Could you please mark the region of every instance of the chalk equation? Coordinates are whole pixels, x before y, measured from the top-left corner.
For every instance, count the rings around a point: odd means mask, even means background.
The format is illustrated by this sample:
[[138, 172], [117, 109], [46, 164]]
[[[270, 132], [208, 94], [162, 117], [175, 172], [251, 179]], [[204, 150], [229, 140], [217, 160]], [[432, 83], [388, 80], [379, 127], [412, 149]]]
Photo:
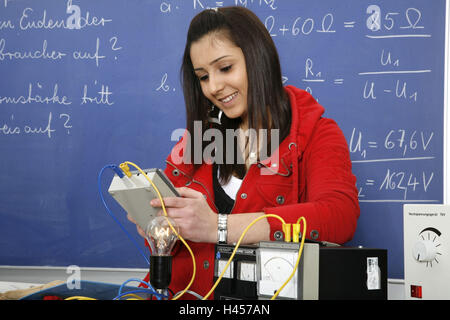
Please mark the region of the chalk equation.
[[[384, 136], [367, 138], [363, 135], [363, 130], [353, 128], [349, 141], [349, 149], [351, 154], [357, 156], [358, 160], [354, 160], [353, 163], [392, 161], [398, 161], [416, 159], [434, 159], [434, 157], [430, 152], [433, 145], [434, 131], [430, 130], [416, 130], [396, 129], [386, 130]], [[384, 159], [375, 158], [374, 154], [388, 154], [392, 155]]]
[[391, 129], [386, 130], [384, 135], [370, 138], [366, 138], [362, 130], [353, 128], [349, 141], [349, 147], [352, 158], [353, 167], [358, 176], [357, 183], [359, 202], [384, 203], [390, 203], [438, 202], [438, 199], [429, 199], [426, 195], [435, 185], [435, 172], [433, 164], [436, 158], [433, 145], [435, 134], [434, 130]]
[[181, 10], [186, 9], [184, 5], [188, 4], [194, 10], [198, 10], [211, 9], [215, 10], [221, 7], [235, 5], [235, 6], [252, 7], [262, 7], [267, 8], [271, 10], [277, 10], [277, 6], [278, 0], [238, 0], [220, 1], [198, 0], [187, 1], [181, 0], [168, 0], [164, 1], [161, 1], [159, 8], [160, 12], [165, 14], [169, 14], [177, 10]]
[[416, 198], [416, 197], [426, 195], [433, 186], [435, 175], [434, 170], [418, 170], [413, 172], [403, 169], [398, 170], [387, 167], [381, 176], [374, 177], [370, 176], [366, 177], [360, 176], [357, 185], [359, 201], [362, 202], [399, 202], [403, 203], [414, 202], [438, 202], [437, 199]]
[[[367, 17], [366, 24], [367, 29], [376, 33], [367, 34], [366, 37], [374, 39], [393, 38], [400, 38], [431, 37], [432, 34], [422, 33], [422, 31], [425, 27], [422, 20], [422, 13], [420, 9], [414, 8], [407, 8], [404, 12], [388, 11], [384, 14], [383, 10], [377, 5], [371, 5], [367, 7], [366, 13], [370, 16]], [[419, 31], [419, 33], [403, 33], [404, 30]], [[384, 34], [377, 34], [382, 33]]]

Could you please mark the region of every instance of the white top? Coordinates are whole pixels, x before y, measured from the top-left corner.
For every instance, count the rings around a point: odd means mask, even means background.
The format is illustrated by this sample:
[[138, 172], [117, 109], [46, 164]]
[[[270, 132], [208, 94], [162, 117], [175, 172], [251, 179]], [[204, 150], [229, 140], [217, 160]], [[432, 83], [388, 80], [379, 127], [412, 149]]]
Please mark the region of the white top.
[[[236, 199], [236, 195], [241, 185], [243, 180], [238, 178], [234, 176], [231, 176], [231, 178], [227, 184], [221, 185], [223, 189], [228, 196], [234, 200]], [[219, 168], [217, 171], [218, 179], [219, 177]]]

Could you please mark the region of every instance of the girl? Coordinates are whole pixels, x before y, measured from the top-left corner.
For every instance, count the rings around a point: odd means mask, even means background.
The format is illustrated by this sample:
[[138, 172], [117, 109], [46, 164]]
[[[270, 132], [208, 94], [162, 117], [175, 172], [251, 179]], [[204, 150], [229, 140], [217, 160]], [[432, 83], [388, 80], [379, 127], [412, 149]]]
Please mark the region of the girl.
[[[301, 215], [306, 218], [308, 228], [306, 238], [339, 243], [349, 241], [355, 232], [359, 211], [358, 197], [347, 144], [343, 133], [334, 121], [323, 117], [324, 109], [306, 92], [292, 86], [283, 87], [281, 70], [277, 51], [270, 35], [261, 21], [250, 11], [242, 7], [229, 7], [200, 12], [192, 21], [189, 28], [181, 71], [186, 108], [187, 131], [167, 159], [165, 173], [178, 189], [181, 197], [164, 199], [168, 214], [180, 228], [180, 233], [189, 243], [195, 255], [197, 264], [196, 277], [190, 289], [203, 296], [207, 293], [213, 284], [214, 264], [214, 248], [216, 243], [236, 243], [249, 222], [265, 214], [278, 214], [288, 223], [295, 223]], [[190, 253], [180, 244], [174, 252], [171, 289], [176, 292], [185, 288], [192, 276]], [[245, 236], [243, 243], [280, 239], [281, 223], [276, 219], [264, 218], [256, 223]], [[151, 202], [152, 206], [161, 207], [160, 201], [156, 199]], [[195, 136], [203, 138], [199, 143]]]

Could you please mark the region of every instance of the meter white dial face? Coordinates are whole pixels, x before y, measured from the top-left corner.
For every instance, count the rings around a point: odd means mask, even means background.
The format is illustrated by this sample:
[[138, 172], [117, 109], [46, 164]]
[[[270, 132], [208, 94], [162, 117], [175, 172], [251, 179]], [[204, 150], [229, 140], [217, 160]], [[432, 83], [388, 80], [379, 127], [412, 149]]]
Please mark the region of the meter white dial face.
[[426, 267], [433, 267], [433, 263], [439, 263], [441, 252], [440, 248], [442, 244], [440, 239], [441, 233], [437, 228], [429, 227], [422, 230], [419, 234], [416, 242], [413, 247], [413, 256], [416, 261], [426, 263]]
[[255, 262], [241, 261], [239, 264], [239, 278], [240, 280], [249, 281], [256, 281], [256, 264]]
[[[226, 266], [228, 262], [228, 260], [222, 260], [222, 259], [217, 261], [218, 265], [218, 267], [216, 271], [216, 275], [217, 277], [221, 275]], [[233, 278], [233, 268], [234, 264], [233, 261], [232, 261], [226, 270], [223, 276], [223, 278], [229, 278], [229, 279]]]
[[298, 287], [298, 272], [294, 273], [288, 282], [287, 282], [294, 269], [298, 255], [298, 249], [292, 250], [284, 248], [260, 248], [259, 255], [256, 259], [259, 263], [257, 271], [259, 288], [258, 286], [258, 294], [266, 296], [273, 296], [283, 285], [283, 288], [279, 294], [279, 297], [297, 299]]
[[292, 273], [297, 255], [297, 252], [279, 251], [273, 251], [268, 252], [261, 253], [261, 278], [264, 280], [269, 280], [278, 282], [280, 281], [284, 282], [288, 276]]

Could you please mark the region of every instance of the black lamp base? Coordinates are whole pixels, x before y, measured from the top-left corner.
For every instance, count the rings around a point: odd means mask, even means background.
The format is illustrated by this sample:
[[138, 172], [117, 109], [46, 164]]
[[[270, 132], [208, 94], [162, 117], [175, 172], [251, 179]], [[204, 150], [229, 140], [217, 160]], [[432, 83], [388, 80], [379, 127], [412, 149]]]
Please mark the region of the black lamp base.
[[150, 258], [150, 282], [152, 286], [156, 289], [165, 289], [169, 287], [171, 281], [172, 265], [172, 256], [155, 256], [151, 255]]

